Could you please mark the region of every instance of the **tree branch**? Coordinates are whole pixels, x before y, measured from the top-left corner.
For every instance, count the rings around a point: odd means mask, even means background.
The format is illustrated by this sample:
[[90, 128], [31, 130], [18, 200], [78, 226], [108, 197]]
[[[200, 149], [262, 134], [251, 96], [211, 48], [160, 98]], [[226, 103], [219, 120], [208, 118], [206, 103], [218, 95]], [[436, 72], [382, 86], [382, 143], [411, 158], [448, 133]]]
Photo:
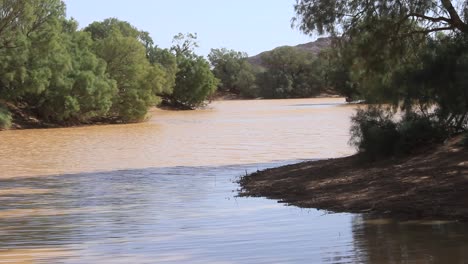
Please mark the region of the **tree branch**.
[[412, 31], [408, 33], [408, 35], [415, 34], [428, 34], [434, 32], [450, 30], [454, 30], [456, 28], [453, 26], [449, 26], [445, 27], [442, 27], [434, 28], [423, 30]]
[[452, 4], [450, 0], [441, 0], [441, 2], [443, 6], [447, 11], [449, 14], [451, 18], [449, 23], [455, 28], [458, 29], [463, 32], [468, 33], [468, 25], [462, 21], [459, 15], [456, 10]]
[[432, 22], [443, 22], [450, 23], [453, 21], [449, 18], [443, 17], [433, 17], [427, 16], [423, 14], [413, 13], [409, 13], [409, 14], [405, 16], [405, 19], [412, 17], [422, 18], [423, 19], [428, 20]]

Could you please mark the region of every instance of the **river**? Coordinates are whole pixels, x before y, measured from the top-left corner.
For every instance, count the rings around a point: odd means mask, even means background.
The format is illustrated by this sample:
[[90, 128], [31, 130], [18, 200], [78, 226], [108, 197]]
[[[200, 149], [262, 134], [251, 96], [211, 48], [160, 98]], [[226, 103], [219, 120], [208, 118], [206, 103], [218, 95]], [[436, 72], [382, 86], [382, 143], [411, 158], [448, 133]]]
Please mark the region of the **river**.
[[153, 110], [149, 122], [138, 124], [39, 130], [0, 131], [0, 263], [367, 263], [468, 263], [468, 224], [453, 222], [403, 222], [391, 219], [373, 219], [364, 215], [342, 214], [293, 207], [262, 198], [238, 198], [236, 179], [249, 172], [302, 161], [351, 155], [355, 151], [347, 144], [350, 122], [355, 106], [343, 104], [344, 99], [303, 99], [297, 100], [226, 101], [214, 102], [207, 109], [194, 111], [175, 111]]

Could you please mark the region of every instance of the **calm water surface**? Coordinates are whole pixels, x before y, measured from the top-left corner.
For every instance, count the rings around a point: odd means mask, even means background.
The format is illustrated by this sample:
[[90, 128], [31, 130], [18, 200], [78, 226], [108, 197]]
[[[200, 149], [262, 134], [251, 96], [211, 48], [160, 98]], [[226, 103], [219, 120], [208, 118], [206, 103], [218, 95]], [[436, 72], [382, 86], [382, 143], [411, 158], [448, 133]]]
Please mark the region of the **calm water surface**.
[[0, 133], [0, 263], [323, 263], [468, 263], [468, 225], [448, 222], [400, 222], [389, 219], [370, 219], [366, 216], [346, 214], [331, 214], [326, 212], [285, 206], [262, 198], [236, 198], [238, 186], [235, 182], [241, 175], [261, 169], [312, 159], [318, 159], [350, 155], [354, 151], [347, 145], [349, 120], [354, 108], [343, 104], [343, 99], [309, 99], [303, 100], [249, 101], [214, 102], [207, 110], [187, 112], [154, 111], [152, 120], [144, 124], [41, 130], [9, 131]]

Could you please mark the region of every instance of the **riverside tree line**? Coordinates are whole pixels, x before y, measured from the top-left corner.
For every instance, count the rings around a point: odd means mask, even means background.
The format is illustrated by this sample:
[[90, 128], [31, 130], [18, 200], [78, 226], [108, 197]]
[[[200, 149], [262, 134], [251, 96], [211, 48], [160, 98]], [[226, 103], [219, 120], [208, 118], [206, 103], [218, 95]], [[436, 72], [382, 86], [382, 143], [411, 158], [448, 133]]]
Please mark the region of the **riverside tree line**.
[[138, 29], [127, 22], [112, 18], [93, 23], [80, 30], [75, 20], [66, 18], [64, 2], [59, 0], [1, 0], [0, 5], [0, 128], [10, 126], [12, 121], [11, 109], [20, 109], [35, 116], [43, 121], [60, 125], [91, 123], [96, 121], [113, 122], [137, 122], [145, 119], [149, 108], [163, 103], [169, 106], [184, 109], [192, 109], [202, 106], [217, 91], [234, 93], [247, 98], [277, 98], [306, 97], [318, 94], [325, 85], [319, 59], [312, 54], [287, 47], [280, 48], [264, 56], [264, 67], [254, 66], [247, 61], [247, 54], [227, 49], [213, 49], [207, 59], [194, 53], [197, 43], [197, 34], [180, 34], [174, 37], [173, 47], [164, 50], [156, 45], [148, 32]]
[[176, 35], [170, 49], [160, 49], [148, 33], [136, 28], [127, 22], [111, 18], [79, 29], [77, 22], [65, 17], [65, 4], [59, 0], [1, 0], [0, 5], [0, 127], [8, 127], [12, 120], [11, 111], [18, 108], [33, 114], [41, 120], [61, 125], [100, 122], [137, 122], [145, 119], [149, 108], [161, 104], [184, 109], [193, 109], [204, 105], [216, 91], [233, 93], [246, 98], [287, 98], [308, 97], [330, 91], [350, 98], [363, 99], [372, 104], [370, 108], [360, 110], [353, 118], [351, 144], [373, 157], [408, 153], [419, 146], [443, 141], [468, 129], [468, 5], [466, 1], [434, 0], [430, 1], [296, 0], [294, 25], [307, 34], [327, 34], [333, 38], [332, 46], [317, 55], [291, 47], [281, 47], [262, 55], [262, 64], [251, 64], [246, 53], [225, 49], [212, 49], [207, 59], [196, 54], [197, 34]]
[[193, 52], [190, 44], [193, 40], [193, 35], [180, 35], [175, 38], [175, 44], [171, 50], [157, 48], [147, 32], [139, 30], [126, 22], [111, 18], [100, 22], [95, 22], [80, 31], [76, 21], [65, 18], [65, 4], [59, 0], [2, 0], [0, 4], [0, 95], [3, 106], [0, 112], [0, 127], [7, 127], [11, 121], [11, 116], [6, 106], [19, 107], [26, 111], [33, 113], [42, 120], [63, 125], [90, 122], [100, 119], [122, 122], [135, 122], [145, 119], [149, 107], [159, 104], [163, 98], [188, 107], [195, 107], [202, 104], [203, 100], [216, 89], [217, 80], [211, 72], [208, 62]]

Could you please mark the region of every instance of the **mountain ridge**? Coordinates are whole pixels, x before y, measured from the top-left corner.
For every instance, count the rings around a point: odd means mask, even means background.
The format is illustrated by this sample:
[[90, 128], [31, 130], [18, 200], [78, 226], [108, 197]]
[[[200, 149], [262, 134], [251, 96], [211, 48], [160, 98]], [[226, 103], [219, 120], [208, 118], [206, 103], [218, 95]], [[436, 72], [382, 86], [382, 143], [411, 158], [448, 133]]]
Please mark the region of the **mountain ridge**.
[[247, 58], [247, 59], [251, 64], [259, 66], [264, 66], [262, 60], [262, 56], [282, 47], [291, 47], [310, 52], [314, 54], [314, 55], [318, 55], [321, 51], [327, 48], [331, 47], [332, 41], [332, 37], [320, 37], [322, 38], [318, 38], [314, 41], [306, 43], [295, 45], [297, 46], [287, 46], [289, 45], [280, 46], [271, 50], [262, 52], [256, 55]]

